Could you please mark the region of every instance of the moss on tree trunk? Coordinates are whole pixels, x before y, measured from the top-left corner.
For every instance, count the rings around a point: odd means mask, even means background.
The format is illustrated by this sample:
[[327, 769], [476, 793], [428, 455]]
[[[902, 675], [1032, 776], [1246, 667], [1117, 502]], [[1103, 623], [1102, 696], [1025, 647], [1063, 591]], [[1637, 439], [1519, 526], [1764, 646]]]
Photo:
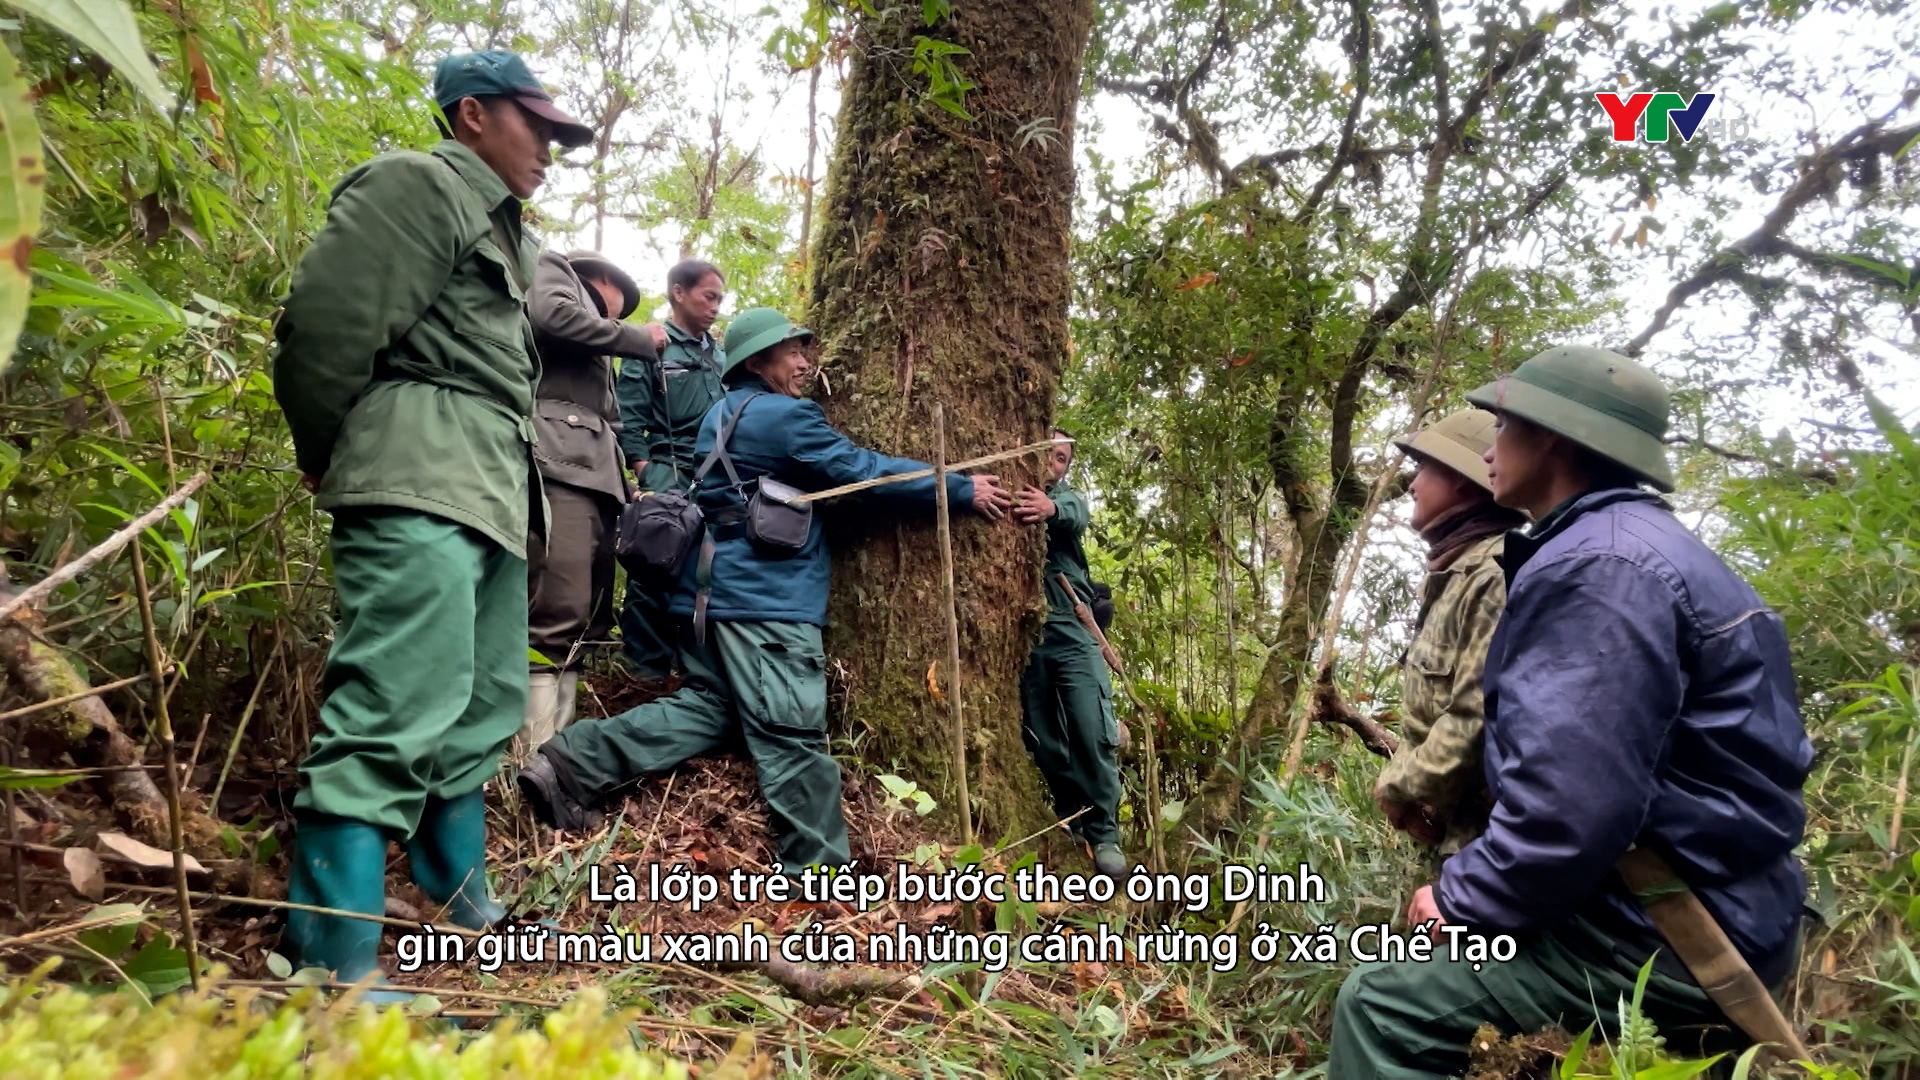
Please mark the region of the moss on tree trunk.
[[[1072, 130], [1092, 9], [1090, 0], [969, 0], [933, 29], [923, 25], [921, 4], [882, 3], [860, 19], [817, 242], [811, 312], [831, 390], [822, 400], [830, 419], [861, 444], [923, 460], [933, 455], [932, 405], [945, 404], [949, 458], [960, 459], [1045, 438], [1068, 353], [1069, 229], [1073, 198]], [[942, 813], [953, 811], [950, 712], [928, 689], [928, 668], [937, 663], [942, 694], [950, 688], [942, 566], [932, 516], [878, 523], [857, 512], [839, 515], [830, 636], [837, 716], [848, 734], [863, 737], [866, 757], [943, 796]], [[1045, 823], [1046, 801], [1020, 737], [1018, 683], [1040, 620], [1043, 537], [1037, 529], [987, 524], [955, 505], [954, 548], [972, 793], [987, 841]], [[911, 70], [918, 35], [962, 46], [959, 69], [972, 83], [965, 120], [926, 100], [927, 77]], [[991, 469], [1015, 484], [1040, 480], [1038, 457]]]

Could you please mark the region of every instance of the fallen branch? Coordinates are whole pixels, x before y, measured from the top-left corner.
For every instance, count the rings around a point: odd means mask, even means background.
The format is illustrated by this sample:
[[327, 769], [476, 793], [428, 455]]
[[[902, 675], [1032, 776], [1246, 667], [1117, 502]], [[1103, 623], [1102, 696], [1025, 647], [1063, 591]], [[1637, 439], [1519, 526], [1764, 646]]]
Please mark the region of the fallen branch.
[[[62, 699], [66, 703], [37, 711], [33, 730], [68, 747], [78, 757], [88, 757], [107, 770], [105, 774], [113, 806], [127, 816], [132, 832], [138, 839], [165, 848], [174, 840], [167, 800], [142, 760], [139, 748], [106, 706], [61, 651], [36, 635], [39, 617], [34, 608], [14, 606], [19, 611], [11, 618], [0, 621], [0, 669], [26, 697], [44, 702]], [[218, 826], [196, 807], [185, 814], [186, 851], [200, 858], [221, 858]], [[150, 681], [151, 672], [135, 681]]]
[[[48, 709], [63, 706], [86, 698], [98, 696], [138, 683], [151, 680], [150, 674], [142, 674], [122, 679], [65, 696], [42, 701], [5, 712], [0, 712], [0, 722], [12, 720]], [[174, 669], [169, 665], [169, 671]]]
[[1358, 735], [1367, 749], [1380, 756], [1390, 758], [1398, 751], [1398, 739], [1380, 723], [1360, 713], [1343, 701], [1336, 686], [1329, 681], [1319, 681], [1315, 686], [1310, 712], [1314, 722], [1347, 727]]
[[894, 992], [912, 993], [920, 990], [922, 985], [919, 974], [864, 966], [839, 967], [826, 969], [793, 962], [774, 954], [768, 961], [731, 961], [714, 964], [716, 969], [723, 972], [752, 972], [764, 976], [807, 1005], [818, 1006], [845, 999], [858, 999]]
[[0, 603], [0, 621], [20, 610], [39, 606], [59, 587], [75, 579], [115, 553], [135, 537], [184, 503], [188, 497], [208, 481], [209, 473], [199, 472], [179, 489], [156, 506], [115, 533], [79, 558], [61, 567], [33, 586]]

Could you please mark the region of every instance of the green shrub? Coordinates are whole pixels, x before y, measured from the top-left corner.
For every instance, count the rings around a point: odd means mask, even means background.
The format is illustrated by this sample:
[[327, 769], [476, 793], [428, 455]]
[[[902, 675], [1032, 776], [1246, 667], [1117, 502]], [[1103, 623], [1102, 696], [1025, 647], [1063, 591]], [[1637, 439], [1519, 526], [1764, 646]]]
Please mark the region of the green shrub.
[[165, 996], [150, 1005], [135, 993], [94, 993], [44, 981], [54, 962], [0, 990], [0, 1075], [13, 1080], [446, 1080], [511, 1077], [526, 1080], [688, 1080], [687, 1064], [634, 1048], [627, 1015], [608, 1012], [602, 992], [589, 988], [530, 1028], [509, 1017], [480, 1035], [455, 1031], [445, 1022], [409, 1015], [403, 1007], [376, 1009], [338, 998], [328, 1005], [313, 989], [298, 989], [283, 1002], [271, 1002], [247, 988]]

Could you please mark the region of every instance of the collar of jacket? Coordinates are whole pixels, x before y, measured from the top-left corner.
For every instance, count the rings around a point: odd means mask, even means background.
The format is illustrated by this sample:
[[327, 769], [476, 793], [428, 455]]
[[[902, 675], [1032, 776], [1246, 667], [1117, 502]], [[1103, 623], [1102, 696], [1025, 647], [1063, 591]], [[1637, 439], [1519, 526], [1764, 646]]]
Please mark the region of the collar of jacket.
[[1542, 548], [1555, 537], [1564, 532], [1577, 520], [1603, 508], [1623, 503], [1652, 503], [1671, 511], [1671, 507], [1657, 494], [1637, 488], [1609, 488], [1590, 492], [1567, 501], [1551, 511], [1532, 527], [1506, 534], [1506, 543], [1500, 562], [1509, 584], [1521, 568]]
[[741, 367], [740, 375], [729, 382], [727, 389], [729, 393], [740, 391], [755, 391], [768, 394], [779, 394], [761, 376]]
[[491, 211], [510, 201], [518, 205], [518, 201], [497, 173], [469, 148], [456, 140], [446, 138], [433, 148], [431, 153], [447, 162]]
[[705, 351], [710, 349], [713, 342], [711, 332], [697, 337], [678, 325], [670, 316], [664, 323], [669, 338], [672, 342], [693, 347]]

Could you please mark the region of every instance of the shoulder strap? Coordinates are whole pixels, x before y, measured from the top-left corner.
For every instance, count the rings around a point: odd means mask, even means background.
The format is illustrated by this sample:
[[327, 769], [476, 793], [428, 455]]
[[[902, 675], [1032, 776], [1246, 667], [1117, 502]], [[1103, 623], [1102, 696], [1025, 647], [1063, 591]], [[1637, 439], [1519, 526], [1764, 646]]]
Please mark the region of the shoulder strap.
[[764, 396], [764, 391], [757, 391], [748, 396], [721, 430], [711, 451], [694, 475], [690, 487], [696, 486], [710, 471], [716, 462], [720, 463], [727, 473], [730, 482], [736, 489], [742, 485], [726, 448], [736, 427], [747, 408], [757, 397]]

